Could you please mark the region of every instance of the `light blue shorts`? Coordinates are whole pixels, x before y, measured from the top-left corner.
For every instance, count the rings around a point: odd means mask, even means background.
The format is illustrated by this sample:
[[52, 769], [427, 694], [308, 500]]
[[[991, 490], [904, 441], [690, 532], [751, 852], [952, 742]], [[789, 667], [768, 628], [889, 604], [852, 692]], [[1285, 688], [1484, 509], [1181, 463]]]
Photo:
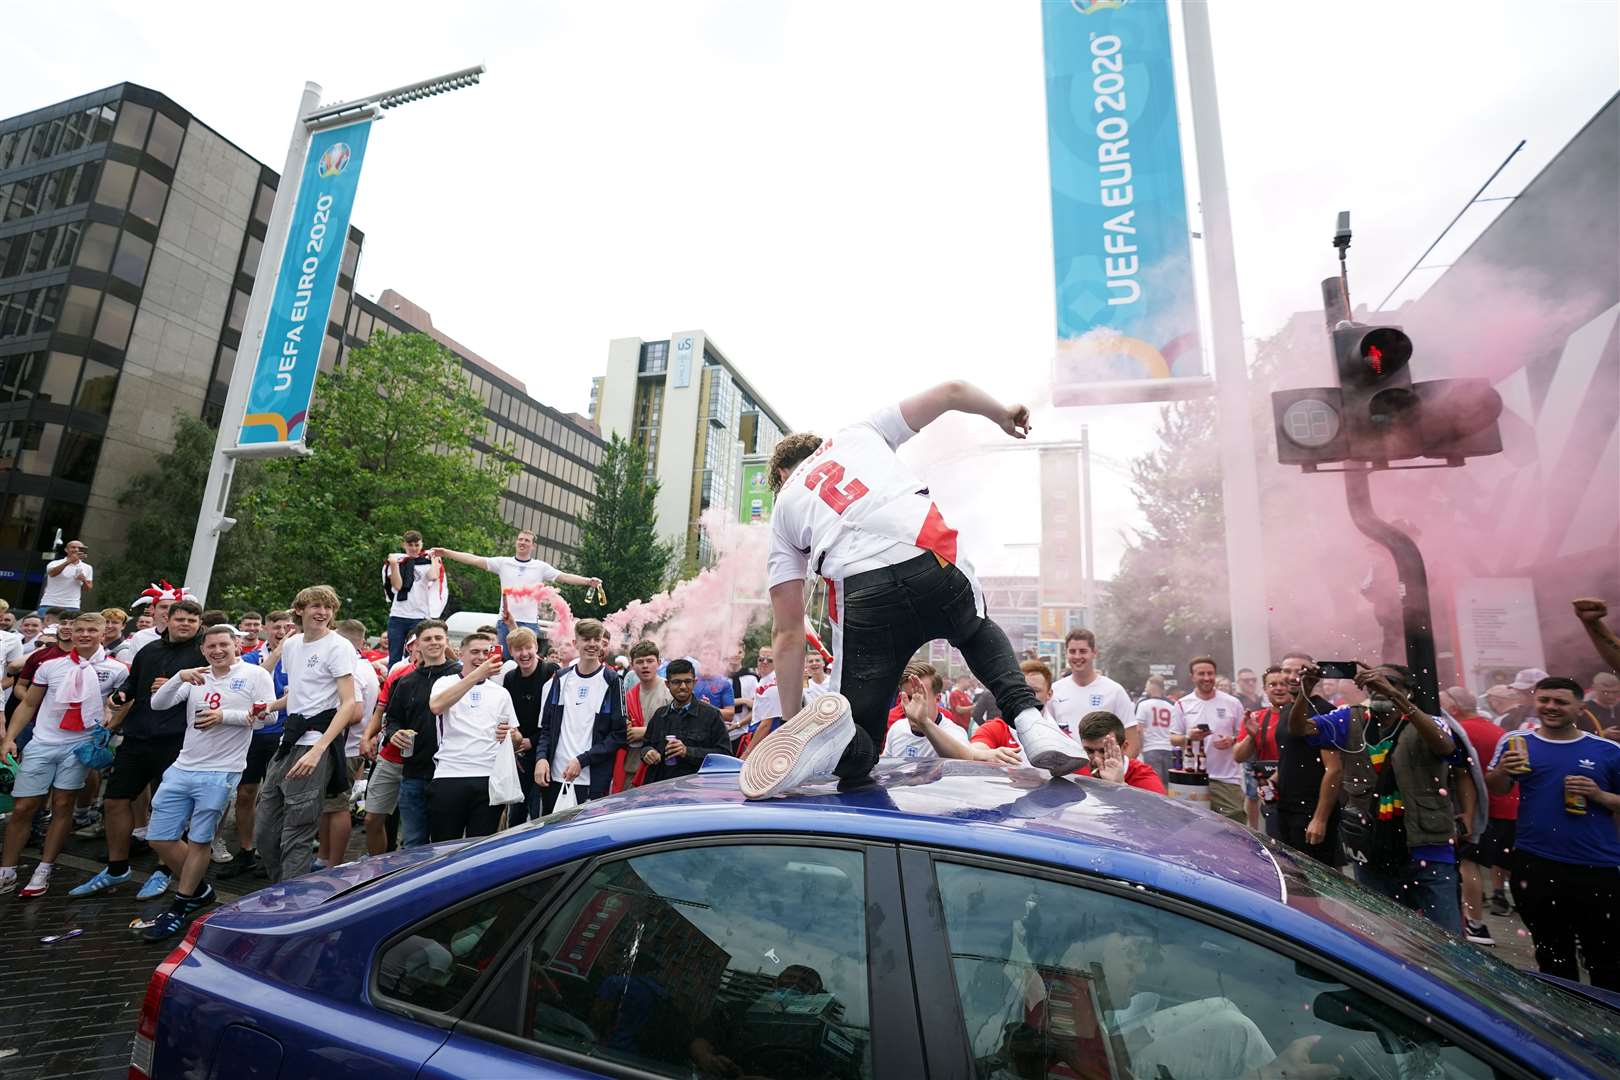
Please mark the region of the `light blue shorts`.
[[147, 839], [168, 841], [179, 840], [184, 833], [190, 843], [207, 844], [213, 840], [218, 824], [240, 779], [241, 772], [194, 771], [171, 766], [164, 773], [152, 800]]
[[42, 743], [37, 738], [30, 741], [23, 750], [12, 792], [14, 799], [44, 796], [52, 789], [64, 791], [78, 791], [85, 786], [87, 767], [74, 755], [74, 749], [82, 740], [64, 743]]

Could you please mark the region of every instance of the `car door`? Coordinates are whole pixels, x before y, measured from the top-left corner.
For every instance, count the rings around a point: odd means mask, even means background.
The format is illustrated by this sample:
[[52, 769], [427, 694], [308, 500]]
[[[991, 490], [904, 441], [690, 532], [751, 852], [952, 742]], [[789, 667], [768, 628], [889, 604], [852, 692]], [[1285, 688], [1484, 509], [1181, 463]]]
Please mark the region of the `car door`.
[[1353, 1080], [1420, 1076], [1428, 1080], [1491, 1080], [1524, 1074], [1491, 1050], [1407, 1007], [1397, 995], [1354, 981], [1303, 951], [1193, 906], [1117, 885], [1012, 862], [907, 847], [900, 854], [917, 984], [939, 988], [922, 1016], [932, 1074], [1015, 1080], [1130, 1080], [1224, 1080], [1241, 1076], [1344, 1077]]
[[924, 1076], [914, 992], [903, 926], [895, 848], [806, 837], [702, 837], [638, 848], [594, 859], [550, 902], [536, 924], [492, 969], [476, 1000], [419, 1075], [426, 1080], [472, 1077], [633, 1077], [754, 1076], [853, 1079]]

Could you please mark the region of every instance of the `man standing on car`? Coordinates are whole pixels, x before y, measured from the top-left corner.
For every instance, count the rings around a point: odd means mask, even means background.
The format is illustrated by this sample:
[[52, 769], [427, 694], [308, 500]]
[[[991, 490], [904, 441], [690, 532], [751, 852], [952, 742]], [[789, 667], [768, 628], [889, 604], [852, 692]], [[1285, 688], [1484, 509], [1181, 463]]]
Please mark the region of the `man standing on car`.
[[[899, 460], [894, 451], [945, 412], [960, 411], [989, 418], [1011, 437], [1024, 438], [1030, 426], [1027, 407], [1003, 404], [964, 382], [947, 382], [886, 408], [825, 440], [805, 432], [784, 437], [773, 451], [769, 484], [779, 493], [772, 518], [768, 574], [774, 621], [774, 648], [782, 714], [795, 717], [777, 728], [762, 719], [740, 779], [746, 798], [774, 797], [820, 773], [854, 781], [869, 775], [887, 735], [889, 705], [905, 667], [918, 647], [943, 636], [960, 649], [975, 677], [995, 691], [1004, 717], [1013, 717], [1019, 743], [1035, 766], [1059, 772], [1072, 771], [1087, 760], [1080, 746], [1043, 715], [1020, 670], [1005, 633], [986, 617], [982, 591], [959, 555], [957, 537], [922, 484]], [[833, 654], [832, 691], [802, 713], [805, 579], [813, 571], [827, 580]]]

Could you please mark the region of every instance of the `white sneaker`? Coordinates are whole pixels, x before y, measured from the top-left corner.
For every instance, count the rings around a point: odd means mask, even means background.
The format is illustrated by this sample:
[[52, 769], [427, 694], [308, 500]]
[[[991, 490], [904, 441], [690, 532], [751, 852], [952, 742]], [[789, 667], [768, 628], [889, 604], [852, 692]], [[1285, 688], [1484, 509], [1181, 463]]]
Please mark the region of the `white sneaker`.
[[831, 774], [854, 734], [855, 727], [847, 698], [837, 693], [826, 693], [805, 707], [791, 720], [774, 730], [755, 748], [751, 750], [741, 772], [740, 788], [747, 799], [763, 799], [773, 797], [804, 783], [812, 777]]
[[211, 863], [222, 864], [231, 862], [234, 858], [223, 835], [216, 834], [211, 845]]
[[1051, 772], [1053, 776], [1061, 776], [1073, 771], [1088, 763], [1089, 759], [1080, 744], [1065, 734], [1052, 719], [1033, 709], [1027, 709], [1015, 719], [1017, 739], [1027, 758], [1034, 766]]

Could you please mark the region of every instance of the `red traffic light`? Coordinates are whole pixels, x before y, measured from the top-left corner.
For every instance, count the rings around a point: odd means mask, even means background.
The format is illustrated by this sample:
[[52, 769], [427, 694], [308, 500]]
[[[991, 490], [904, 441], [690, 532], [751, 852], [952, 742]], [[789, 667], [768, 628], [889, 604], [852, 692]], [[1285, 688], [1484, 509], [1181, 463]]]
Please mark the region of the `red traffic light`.
[[1371, 327], [1350, 324], [1334, 330], [1334, 349], [1341, 385], [1366, 387], [1379, 384], [1404, 371], [1412, 355], [1413, 349], [1411, 340], [1401, 329], [1391, 326]]

